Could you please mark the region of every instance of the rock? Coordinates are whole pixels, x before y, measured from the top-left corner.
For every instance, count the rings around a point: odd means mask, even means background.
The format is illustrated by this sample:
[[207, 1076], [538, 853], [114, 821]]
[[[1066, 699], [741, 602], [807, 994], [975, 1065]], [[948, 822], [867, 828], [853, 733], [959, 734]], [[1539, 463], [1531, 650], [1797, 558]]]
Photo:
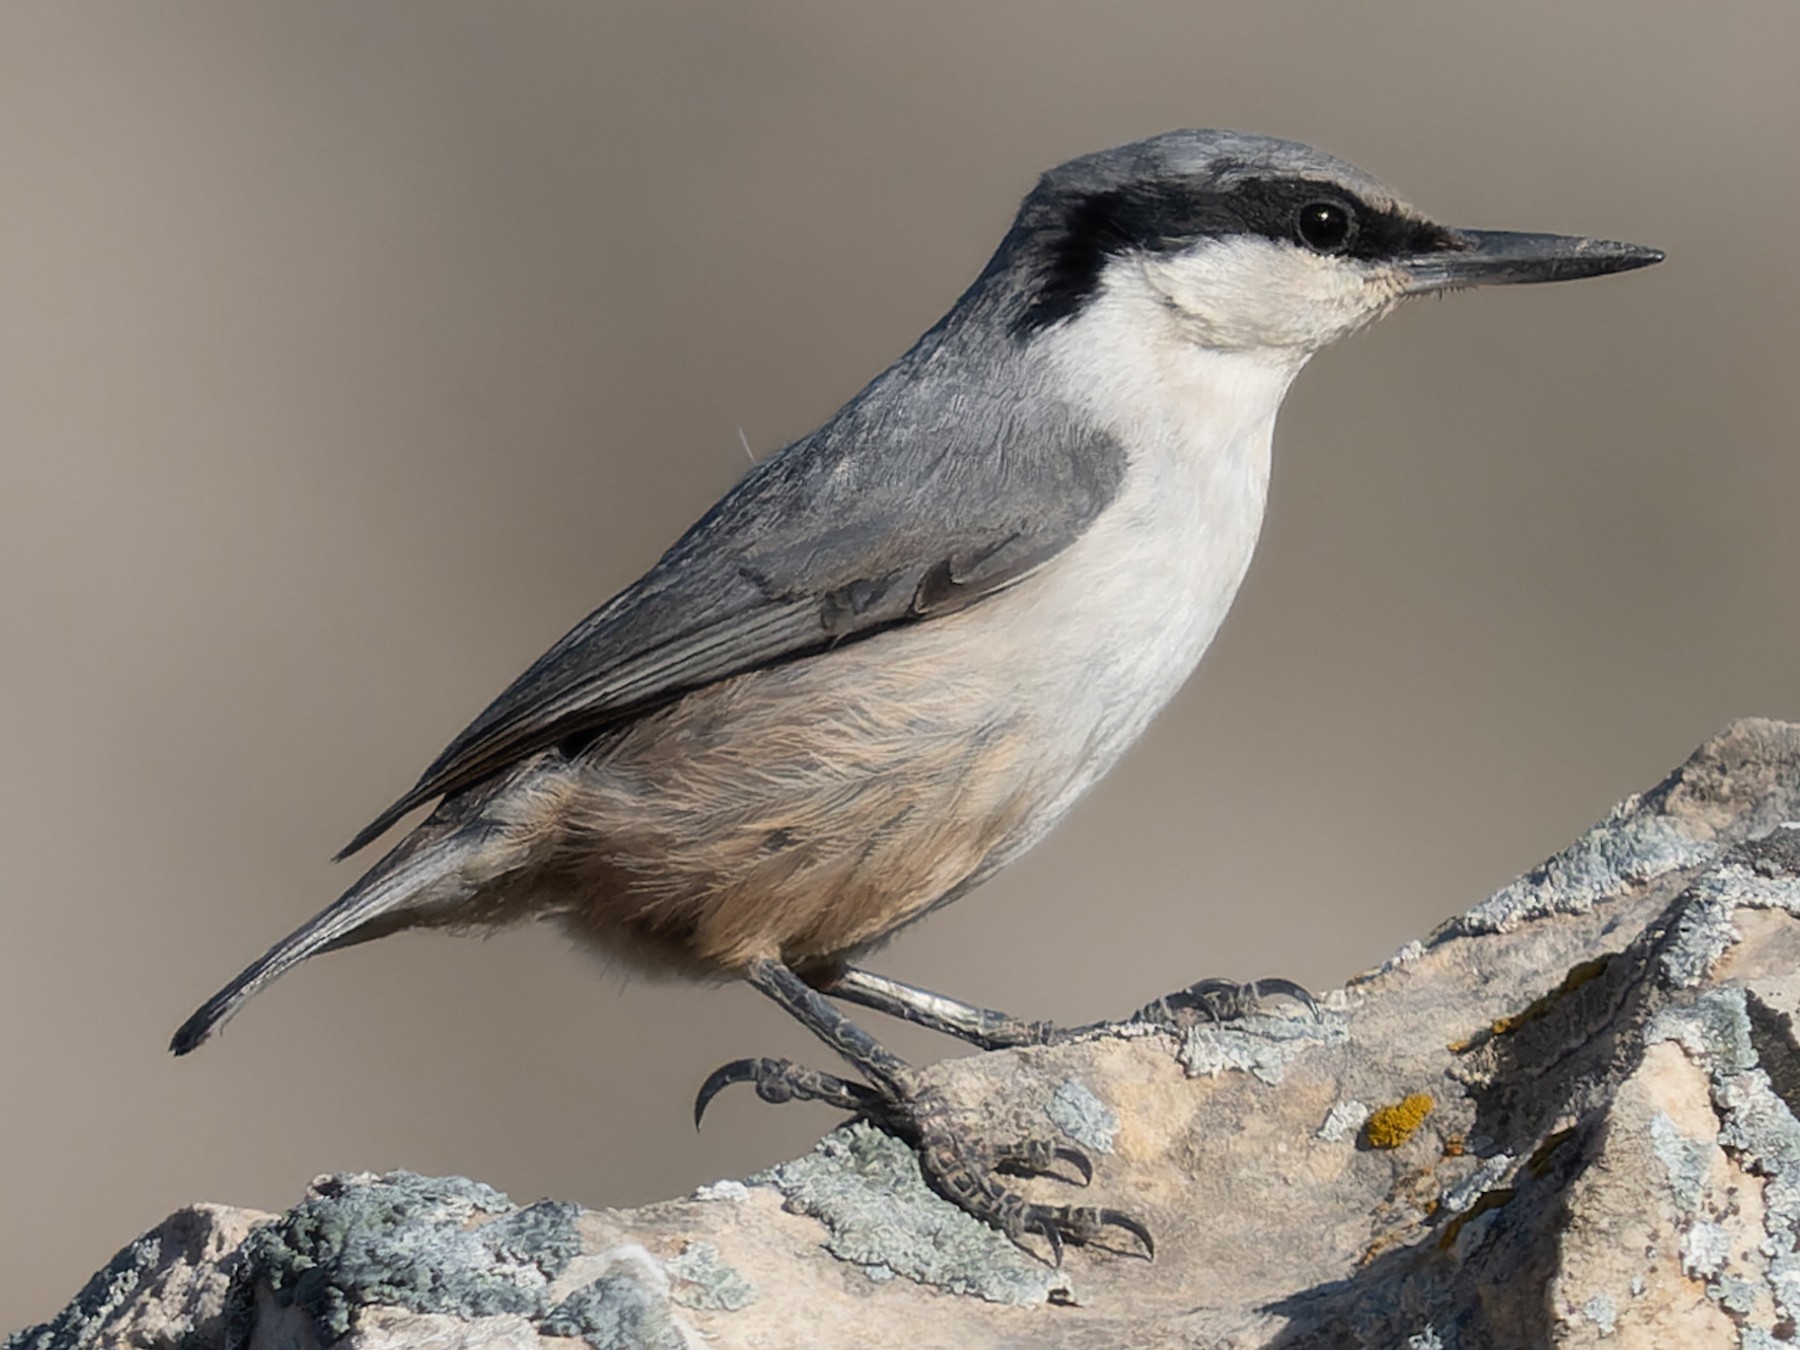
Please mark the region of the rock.
[[242, 1248], [253, 1231], [273, 1218], [261, 1212], [200, 1204], [179, 1211], [120, 1251], [55, 1319], [12, 1335], [4, 1350], [87, 1350], [91, 1347], [212, 1347], [234, 1339], [226, 1324], [227, 1299]]
[[[1750, 720], [1729, 727], [1654, 790], [1629, 800], [1558, 856], [1308, 1009], [1174, 1029], [1123, 1023], [1052, 1046], [960, 1058], [932, 1071], [953, 1105], [992, 1127], [1082, 1143], [1097, 1166], [1088, 1202], [1118, 1206], [1147, 1221], [1158, 1240], [1156, 1261], [1097, 1245], [1071, 1251], [1060, 1268], [1005, 1241], [928, 1191], [908, 1150], [862, 1122], [836, 1130], [802, 1159], [640, 1210], [592, 1211], [549, 1201], [522, 1207], [475, 1181], [398, 1174], [325, 1177], [281, 1217], [213, 1207], [186, 1209], [126, 1247], [54, 1321], [14, 1334], [4, 1350], [158, 1347], [172, 1350], [306, 1350], [312, 1347], [654, 1347], [1114, 1346], [1311, 1347], [1726, 1346], [1771, 1350], [1800, 1338], [1800, 808], [1800, 727]], [[1035, 1179], [1024, 1188], [1065, 1199], [1068, 1187]]]

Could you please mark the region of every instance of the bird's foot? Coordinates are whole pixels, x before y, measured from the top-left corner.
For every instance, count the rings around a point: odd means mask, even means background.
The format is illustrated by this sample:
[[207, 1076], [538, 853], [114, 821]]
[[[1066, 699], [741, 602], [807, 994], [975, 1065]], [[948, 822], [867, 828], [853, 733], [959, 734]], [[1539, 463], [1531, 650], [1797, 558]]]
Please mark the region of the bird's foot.
[[867, 1085], [778, 1058], [748, 1058], [725, 1064], [708, 1076], [696, 1096], [693, 1115], [697, 1130], [709, 1105], [722, 1089], [737, 1083], [751, 1083], [762, 1100], [775, 1105], [793, 1101], [816, 1101], [847, 1111], [877, 1115], [884, 1104], [883, 1096]]
[[[1041, 1238], [1049, 1246], [1052, 1261], [1060, 1266], [1064, 1246], [1094, 1243], [1110, 1229], [1119, 1229], [1136, 1239], [1148, 1259], [1154, 1255], [1154, 1240], [1145, 1225], [1124, 1211], [1102, 1206], [1048, 1205], [1032, 1201], [1000, 1182], [999, 1175], [1046, 1176], [1085, 1186], [1093, 1179], [1093, 1163], [1081, 1150], [1043, 1138], [997, 1141], [958, 1121], [938, 1091], [903, 1083], [890, 1093], [781, 1059], [755, 1058], [727, 1064], [709, 1076], [695, 1100], [697, 1126], [711, 1100], [729, 1084], [751, 1082], [762, 1099], [772, 1103], [800, 1100], [817, 1101], [867, 1117], [913, 1147], [924, 1180], [936, 1193], [1029, 1251], [1031, 1237]], [[1075, 1170], [1078, 1181], [1059, 1168], [1059, 1163]]]
[[1060, 1266], [1065, 1245], [1085, 1245], [1099, 1241], [1110, 1228], [1120, 1230], [1136, 1240], [1148, 1260], [1154, 1257], [1154, 1241], [1146, 1225], [1125, 1211], [1103, 1206], [1045, 1204], [1032, 1201], [1002, 1183], [996, 1174], [1046, 1175], [1069, 1181], [1054, 1165], [1063, 1161], [1078, 1169], [1083, 1186], [1092, 1177], [1092, 1163], [1082, 1151], [1041, 1139], [997, 1142], [954, 1120], [941, 1099], [928, 1094], [907, 1104], [906, 1128], [895, 1130], [915, 1146], [924, 1178], [932, 1189], [973, 1216], [995, 1227], [1023, 1249], [1031, 1250], [1028, 1239], [1038, 1237], [1048, 1245], [1052, 1263]]
[[1261, 1011], [1274, 1000], [1283, 999], [1299, 1004], [1315, 1018], [1319, 1012], [1318, 1004], [1309, 991], [1295, 982], [1279, 978], [1268, 978], [1242, 983], [1219, 978], [1209, 978], [1158, 999], [1133, 1014], [1127, 1021], [1146, 1023], [1174, 1030], [1182, 1030], [1204, 1023], [1217, 1024], [1241, 1019]]

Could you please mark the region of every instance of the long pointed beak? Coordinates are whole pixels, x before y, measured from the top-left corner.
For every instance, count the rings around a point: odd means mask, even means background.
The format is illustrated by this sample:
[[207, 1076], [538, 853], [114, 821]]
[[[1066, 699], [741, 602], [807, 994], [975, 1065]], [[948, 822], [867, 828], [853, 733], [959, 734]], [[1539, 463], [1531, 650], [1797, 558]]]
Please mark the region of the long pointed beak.
[[1412, 280], [1411, 293], [1420, 294], [1481, 285], [1540, 283], [1580, 279], [1642, 268], [1662, 261], [1665, 255], [1659, 250], [1622, 242], [1549, 234], [1463, 229], [1452, 231], [1453, 242], [1447, 249], [1414, 255], [1403, 263]]

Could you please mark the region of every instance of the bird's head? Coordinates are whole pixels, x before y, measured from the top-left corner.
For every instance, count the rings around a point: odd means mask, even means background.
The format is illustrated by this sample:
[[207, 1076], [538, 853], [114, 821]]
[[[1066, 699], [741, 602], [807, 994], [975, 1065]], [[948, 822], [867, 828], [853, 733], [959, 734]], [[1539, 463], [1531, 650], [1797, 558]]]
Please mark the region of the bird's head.
[[987, 276], [1005, 289], [1007, 322], [1014, 336], [1027, 341], [1108, 302], [1161, 320], [1173, 337], [1219, 351], [1262, 351], [1296, 366], [1316, 351], [1373, 321], [1408, 297], [1479, 285], [1567, 280], [1641, 267], [1660, 260], [1660, 252], [1634, 245], [1574, 237], [1449, 228], [1424, 217], [1381, 183], [1347, 163], [1299, 143], [1229, 132], [1182, 130], [1075, 159], [1045, 174], [1027, 200]]

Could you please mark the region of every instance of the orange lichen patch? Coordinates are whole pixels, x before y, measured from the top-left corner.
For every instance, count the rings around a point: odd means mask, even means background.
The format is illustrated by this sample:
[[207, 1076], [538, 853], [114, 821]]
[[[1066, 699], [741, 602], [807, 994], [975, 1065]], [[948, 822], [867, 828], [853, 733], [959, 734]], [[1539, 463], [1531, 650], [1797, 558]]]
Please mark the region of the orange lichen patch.
[[1452, 1158], [1464, 1156], [1466, 1149], [1466, 1141], [1463, 1135], [1457, 1132], [1445, 1138], [1443, 1142], [1443, 1157]]
[[1412, 1136], [1435, 1107], [1435, 1101], [1428, 1093], [1414, 1093], [1398, 1103], [1376, 1109], [1365, 1124], [1365, 1138], [1371, 1148], [1392, 1149], [1400, 1147]]

